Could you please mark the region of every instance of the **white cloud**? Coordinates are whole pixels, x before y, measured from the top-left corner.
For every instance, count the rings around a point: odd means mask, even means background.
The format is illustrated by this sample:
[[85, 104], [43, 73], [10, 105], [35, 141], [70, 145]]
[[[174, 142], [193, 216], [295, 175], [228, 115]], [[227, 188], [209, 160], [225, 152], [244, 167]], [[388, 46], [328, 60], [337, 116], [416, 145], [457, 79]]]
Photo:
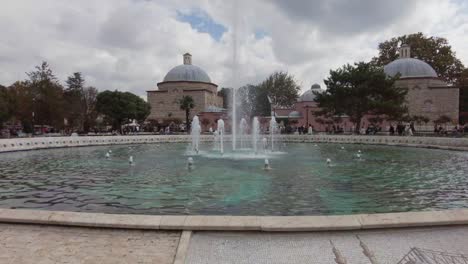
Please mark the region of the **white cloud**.
[[[88, 83], [101, 90], [108, 89], [129, 90], [143, 96], [146, 90], [153, 90], [168, 70], [182, 62], [181, 54], [189, 50], [193, 55], [194, 63], [204, 68], [220, 87], [229, 86], [233, 83], [232, 66], [232, 42], [234, 1], [210, 0], [156, 0], [152, 1], [136, 0], [65, 1], [53, 0], [38, 1], [32, 0], [17, 0], [3, 3], [0, 12], [0, 27], [4, 36], [0, 41], [0, 83], [6, 85], [26, 77], [25, 72], [31, 70], [43, 60], [47, 60], [58, 77], [62, 80], [75, 71], [82, 71]], [[446, 37], [463, 63], [468, 63], [468, 12], [466, 1], [415, 0], [411, 1], [346, 1], [342, 0], [324, 1], [274, 1], [262, 0], [254, 1], [238, 0], [238, 30], [240, 83], [257, 83], [275, 70], [286, 70], [293, 74], [305, 90], [314, 82], [321, 83], [330, 69], [359, 60], [368, 60], [377, 53], [377, 43], [395, 36], [421, 31], [426, 34]], [[177, 19], [177, 12], [189, 13], [194, 9], [203, 10], [216, 22], [225, 26], [227, 30], [218, 42], [207, 33], [201, 33]], [[264, 36], [258, 39], [254, 34], [260, 30]]]

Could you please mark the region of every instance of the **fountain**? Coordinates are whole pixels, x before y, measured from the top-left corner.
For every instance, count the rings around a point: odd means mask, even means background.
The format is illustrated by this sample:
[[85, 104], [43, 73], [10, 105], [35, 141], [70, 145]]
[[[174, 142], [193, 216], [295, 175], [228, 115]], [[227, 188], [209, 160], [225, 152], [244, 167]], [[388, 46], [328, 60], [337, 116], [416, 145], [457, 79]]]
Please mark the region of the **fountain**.
[[108, 160], [110, 157], [110, 153], [108, 151], [105, 155], [105, 156]]
[[245, 138], [244, 138], [247, 133], [247, 122], [245, 118], [242, 118], [240, 124], [240, 134], [239, 132], [240, 140], [240, 146], [241, 148], [245, 148]]
[[219, 148], [219, 134], [218, 130], [215, 130], [213, 134], [214, 138], [213, 150], [218, 150]]
[[257, 147], [258, 149], [258, 142], [260, 134], [260, 125], [257, 117], [255, 117], [253, 118], [252, 129], [252, 144], [255, 155], [256, 154], [258, 153]]
[[267, 149], [267, 144], [268, 146], [267, 139], [265, 136], [262, 140], [263, 152], [266, 153]]
[[224, 154], [224, 134], [225, 130], [224, 125], [224, 121], [221, 119], [219, 119], [217, 123], [217, 130], [219, 133], [219, 145], [220, 143], [219, 149], [221, 154]]
[[131, 165], [134, 165], [134, 161], [133, 156], [130, 156], [128, 162], [129, 160], [129, 164]]
[[266, 158], [264, 161], [264, 170], [270, 170], [271, 168], [269, 162], [268, 158], [267, 160]]
[[198, 116], [194, 116], [192, 122], [191, 132], [192, 144], [192, 151], [195, 151], [198, 155], [199, 151], [199, 145], [201, 129], [199, 120]]
[[194, 161], [192, 157], [189, 157], [187, 160], [187, 169], [190, 171], [193, 169]]
[[270, 122], [270, 131], [271, 149], [272, 153], [274, 150], [274, 144], [275, 136], [274, 136], [277, 130], [278, 125], [276, 121], [276, 119], [274, 115], [272, 115]]

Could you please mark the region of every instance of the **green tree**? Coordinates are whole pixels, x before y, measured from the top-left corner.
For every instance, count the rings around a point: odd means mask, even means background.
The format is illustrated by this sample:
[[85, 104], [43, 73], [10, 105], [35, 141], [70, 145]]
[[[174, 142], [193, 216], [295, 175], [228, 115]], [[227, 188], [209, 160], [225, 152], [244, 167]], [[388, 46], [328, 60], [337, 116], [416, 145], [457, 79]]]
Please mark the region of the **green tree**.
[[58, 128], [62, 128], [64, 124], [64, 107], [63, 88], [59, 83], [57, 79], [54, 75], [47, 62], [43, 62], [40, 66], [36, 66], [36, 70], [28, 73], [27, 74], [29, 78], [26, 82], [31, 90], [32, 96], [32, 107], [35, 114], [34, 119], [34, 124], [49, 125]]
[[227, 88], [223, 87], [218, 91], [218, 95], [222, 97], [223, 99], [223, 108], [228, 109], [232, 101], [232, 96], [231, 98], [232, 92], [232, 88]]
[[324, 81], [328, 89], [323, 92], [313, 92], [316, 96], [315, 100], [321, 109], [318, 114], [330, 118], [347, 114], [355, 125], [356, 132], [358, 132], [361, 125], [362, 118], [367, 114], [372, 115], [385, 116], [385, 118], [394, 120], [402, 116], [408, 111], [404, 104], [407, 90], [403, 88], [398, 88], [393, 85], [397, 77], [393, 78], [388, 78], [380, 67], [376, 67], [369, 63], [360, 62], [353, 65], [348, 64], [339, 69], [330, 71], [330, 76]]
[[411, 57], [420, 59], [426, 62], [432, 66], [440, 77], [441, 77], [451, 84], [456, 84], [464, 67], [461, 61], [457, 58], [455, 53], [445, 38], [435, 37], [428, 37], [421, 33], [416, 33], [392, 38], [379, 44], [379, 55], [372, 60], [373, 63], [378, 66], [383, 66], [393, 61], [398, 58], [398, 48], [402, 43], [407, 44], [411, 47]]
[[264, 110], [265, 108], [269, 108], [269, 106], [266, 102], [268, 101], [268, 96], [271, 100], [271, 102], [274, 106], [281, 107], [290, 107], [296, 102], [299, 95], [300, 88], [294, 79], [294, 77], [286, 72], [276, 72], [271, 74], [268, 78], [258, 85], [257, 100], [257, 104], [261, 104], [258, 109]]
[[67, 110], [65, 116], [67, 118], [69, 126], [73, 129], [74, 128], [79, 130], [83, 130], [84, 117], [85, 113], [84, 90], [85, 81], [82, 76], [80, 72], [75, 72], [73, 75], [69, 76], [66, 82], [66, 88], [64, 91], [64, 99], [67, 106]]
[[180, 109], [185, 111], [186, 119], [187, 134], [190, 130], [190, 123], [189, 118], [191, 109], [192, 109], [195, 107], [195, 103], [192, 97], [190, 96], [184, 96], [178, 101], [179, 103]]
[[112, 125], [113, 129], [120, 130], [122, 129], [122, 125], [129, 122], [134, 119], [139, 122], [144, 121], [150, 112], [150, 105], [138, 96], [130, 92], [110, 91], [107, 90], [98, 94], [96, 100], [96, 108], [97, 112], [103, 114], [106, 122]]
[[98, 90], [94, 87], [86, 87], [83, 91], [83, 108], [84, 106], [83, 113], [84, 113], [83, 120], [83, 129], [86, 133], [90, 131], [90, 129], [96, 125], [96, 121], [98, 114], [96, 108]]
[[33, 101], [34, 95], [31, 87], [28, 82], [24, 81], [18, 81], [8, 87], [8, 92], [9, 96], [13, 122], [20, 122], [23, 126], [24, 132], [28, 133], [32, 132], [33, 114], [34, 110], [33, 105]]
[[459, 99], [460, 119], [460, 123], [467, 123], [468, 121], [468, 69], [464, 69], [459, 80], [458, 87], [459, 85], [460, 92]]
[[8, 121], [12, 116], [12, 110], [11, 101], [8, 90], [7, 88], [1, 85], [0, 86], [0, 128], [4, 127], [3, 126], [3, 123]]

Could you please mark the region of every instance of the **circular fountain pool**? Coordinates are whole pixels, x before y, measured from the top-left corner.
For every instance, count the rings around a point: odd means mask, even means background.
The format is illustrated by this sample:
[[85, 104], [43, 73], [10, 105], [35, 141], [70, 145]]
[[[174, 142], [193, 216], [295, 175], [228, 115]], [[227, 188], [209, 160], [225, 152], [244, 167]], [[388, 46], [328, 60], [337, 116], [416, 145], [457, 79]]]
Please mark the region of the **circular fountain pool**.
[[[92, 212], [150, 214], [263, 215], [318, 215], [393, 212], [459, 208], [468, 208], [468, 152], [402, 147], [359, 145], [345, 145], [345, 150], [336, 144], [288, 144], [284, 152], [268, 156], [272, 170], [263, 170], [264, 155], [255, 156], [241, 154], [220, 158], [219, 154], [205, 151], [193, 156], [194, 169], [187, 170], [187, 144], [163, 144], [106, 146], [39, 150], [0, 154], [0, 207]], [[129, 166], [128, 157], [133, 156], [136, 164]], [[105, 157], [108, 150], [113, 150], [110, 159]], [[362, 150], [362, 158], [357, 157], [358, 150]], [[326, 162], [328, 158], [332, 160], [329, 167]]]

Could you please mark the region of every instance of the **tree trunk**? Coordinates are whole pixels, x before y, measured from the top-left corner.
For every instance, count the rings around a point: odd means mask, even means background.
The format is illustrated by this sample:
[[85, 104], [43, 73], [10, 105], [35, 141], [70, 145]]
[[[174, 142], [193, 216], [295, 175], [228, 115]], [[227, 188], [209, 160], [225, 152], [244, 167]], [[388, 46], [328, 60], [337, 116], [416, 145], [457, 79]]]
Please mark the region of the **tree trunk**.
[[186, 109], [186, 129], [188, 131], [186, 131], [188, 135], [190, 132], [190, 123], [189, 121], [190, 109]]

